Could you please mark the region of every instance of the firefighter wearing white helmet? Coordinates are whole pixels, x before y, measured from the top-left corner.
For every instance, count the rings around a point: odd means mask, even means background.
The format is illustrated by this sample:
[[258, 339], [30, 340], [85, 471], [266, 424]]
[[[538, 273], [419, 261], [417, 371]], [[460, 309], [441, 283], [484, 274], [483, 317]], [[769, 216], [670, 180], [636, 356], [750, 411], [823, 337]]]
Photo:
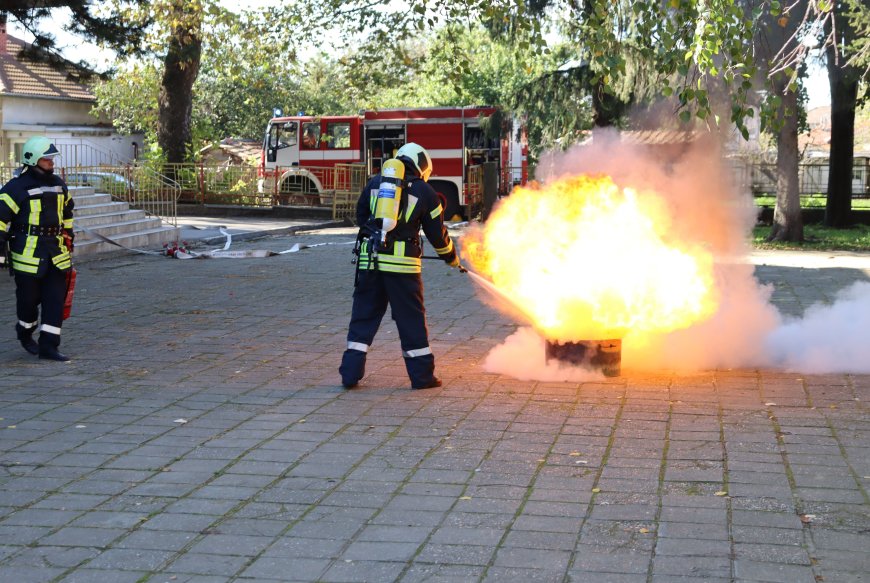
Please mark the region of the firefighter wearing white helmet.
[[[58, 351], [67, 286], [67, 275], [72, 268], [73, 212], [74, 202], [63, 180], [54, 173], [54, 158], [60, 154], [54, 144], [46, 137], [36, 136], [27, 140], [23, 146], [21, 156], [22, 172], [0, 188], [0, 264], [8, 264], [15, 277], [17, 321], [15, 327], [18, 339], [26, 351], [43, 359], [65, 361], [70, 360]], [[32, 337], [41, 322], [38, 344]]]
[[353, 297], [352, 313], [347, 336], [347, 344], [339, 370], [343, 386], [347, 388], [356, 387], [364, 375], [367, 354], [388, 306], [397, 325], [406, 370], [414, 390], [441, 386], [441, 380], [435, 376], [435, 360], [429, 345], [421, 273], [423, 252], [420, 229], [439, 256], [452, 267], [459, 267], [459, 258], [443, 222], [443, 207], [440, 196], [427, 182], [433, 170], [432, 160], [427, 151], [417, 143], [407, 143], [397, 151], [395, 159], [385, 163], [381, 173], [371, 178], [364, 188], [358, 201], [356, 217], [360, 230], [357, 248], [357, 276]]

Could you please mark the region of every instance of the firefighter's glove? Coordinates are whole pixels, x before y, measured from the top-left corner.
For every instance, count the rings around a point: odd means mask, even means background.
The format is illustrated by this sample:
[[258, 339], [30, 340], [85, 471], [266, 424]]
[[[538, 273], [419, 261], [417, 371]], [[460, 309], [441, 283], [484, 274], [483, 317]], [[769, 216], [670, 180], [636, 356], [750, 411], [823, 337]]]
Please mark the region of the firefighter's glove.
[[453, 259], [447, 262], [449, 266], [455, 268], [460, 267], [460, 261], [458, 255], [454, 254]]
[[70, 230], [64, 230], [63, 236], [64, 244], [67, 248], [70, 253], [72, 253], [74, 249], [74, 233]]

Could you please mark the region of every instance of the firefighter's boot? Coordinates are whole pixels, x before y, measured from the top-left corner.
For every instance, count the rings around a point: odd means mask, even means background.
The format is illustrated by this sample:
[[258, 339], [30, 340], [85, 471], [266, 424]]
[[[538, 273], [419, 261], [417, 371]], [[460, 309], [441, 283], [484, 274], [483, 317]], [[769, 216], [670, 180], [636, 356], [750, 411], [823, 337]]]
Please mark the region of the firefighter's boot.
[[58, 351], [57, 347], [51, 346], [47, 346], [39, 345], [39, 358], [41, 359], [57, 361], [61, 362], [65, 362], [70, 361], [70, 358], [63, 354]]
[[365, 368], [367, 352], [361, 349], [365, 345], [360, 345], [357, 343], [352, 343], [358, 346], [355, 348], [349, 348], [344, 352], [339, 370], [341, 377], [343, 386], [348, 389], [356, 387], [365, 374]]
[[30, 354], [35, 355], [39, 353], [39, 347], [36, 341], [34, 341], [32, 336], [36, 326], [36, 322], [29, 326], [25, 326], [20, 322], [15, 325], [16, 333], [19, 341], [24, 349]]
[[39, 357], [41, 359], [63, 362], [68, 362], [70, 358], [58, 351], [60, 340], [59, 329], [57, 330], [58, 334], [46, 331], [44, 326], [40, 333], [38, 349]]
[[412, 384], [412, 389], [425, 389], [438, 387], [442, 384], [439, 378], [434, 375], [435, 367], [434, 357], [428, 347], [423, 349], [404, 352], [404, 358], [407, 372]]

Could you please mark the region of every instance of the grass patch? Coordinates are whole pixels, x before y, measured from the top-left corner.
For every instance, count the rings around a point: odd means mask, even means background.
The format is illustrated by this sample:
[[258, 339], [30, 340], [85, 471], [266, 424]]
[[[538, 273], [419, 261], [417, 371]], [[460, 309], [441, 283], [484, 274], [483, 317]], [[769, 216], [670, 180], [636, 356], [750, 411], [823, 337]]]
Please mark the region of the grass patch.
[[[801, 208], [825, 208], [827, 197], [823, 195], [801, 195]], [[854, 210], [870, 210], [870, 198], [857, 198], [853, 197], [851, 201], [851, 208]], [[756, 206], [766, 206], [773, 207], [776, 203], [776, 196], [756, 196], [754, 199]]]
[[836, 229], [814, 224], [804, 225], [804, 235], [805, 241], [801, 243], [785, 242], [769, 242], [765, 240], [771, 232], [771, 227], [764, 225], [755, 227], [753, 231], [752, 243], [755, 248], [762, 249], [817, 250], [832, 250], [870, 252], [870, 225], [858, 225], [845, 229]]

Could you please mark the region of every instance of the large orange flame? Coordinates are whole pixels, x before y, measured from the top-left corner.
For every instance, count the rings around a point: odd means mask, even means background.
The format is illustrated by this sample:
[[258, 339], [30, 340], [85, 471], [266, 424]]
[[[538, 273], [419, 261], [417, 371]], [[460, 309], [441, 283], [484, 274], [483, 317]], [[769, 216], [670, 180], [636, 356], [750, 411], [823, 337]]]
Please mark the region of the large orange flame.
[[546, 339], [564, 341], [627, 338], [640, 340], [645, 336], [684, 328], [710, 317], [717, 309], [718, 300], [713, 281], [713, 256], [700, 243], [673, 240], [670, 211], [665, 200], [654, 192], [619, 187], [607, 176], [580, 175], [558, 179], [545, 187], [517, 188], [491, 213], [482, 230], [467, 236], [462, 253], [475, 271], [490, 279], [500, 292], [517, 304]]

